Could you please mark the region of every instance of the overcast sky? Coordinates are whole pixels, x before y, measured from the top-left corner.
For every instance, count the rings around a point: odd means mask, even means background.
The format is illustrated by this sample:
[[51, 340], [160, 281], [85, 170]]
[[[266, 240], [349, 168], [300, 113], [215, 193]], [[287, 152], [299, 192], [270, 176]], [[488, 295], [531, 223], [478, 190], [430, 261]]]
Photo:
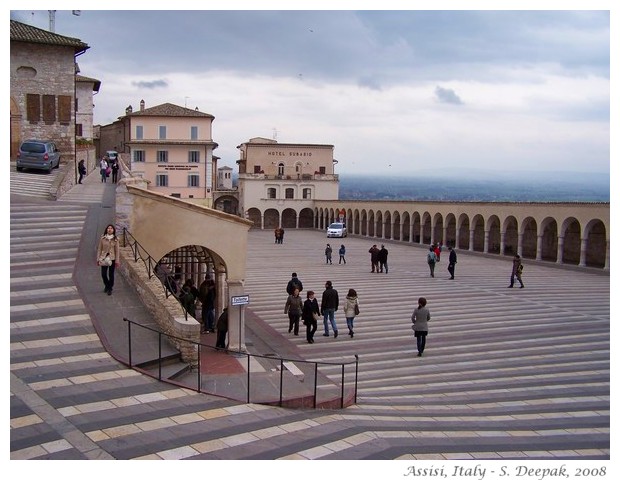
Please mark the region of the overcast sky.
[[[221, 165], [234, 166], [239, 154], [236, 146], [252, 137], [276, 138], [279, 142], [333, 144], [338, 173], [416, 173], [434, 170], [441, 174], [461, 174], [462, 170], [494, 172], [515, 170], [532, 171], [610, 172], [610, 14], [606, 11], [491, 11], [477, 10], [455, 11], [250, 10], [228, 11], [82, 11], [79, 17], [58, 9], [55, 18], [55, 33], [78, 38], [91, 48], [78, 58], [81, 74], [102, 81], [100, 93], [94, 97], [96, 124], [107, 124], [122, 116], [130, 104], [136, 111], [142, 98], [149, 107], [168, 102], [214, 115], [213, 135]], [[11, 18], [48, 30], [49, 18], [47, 10], [11, 11]]]

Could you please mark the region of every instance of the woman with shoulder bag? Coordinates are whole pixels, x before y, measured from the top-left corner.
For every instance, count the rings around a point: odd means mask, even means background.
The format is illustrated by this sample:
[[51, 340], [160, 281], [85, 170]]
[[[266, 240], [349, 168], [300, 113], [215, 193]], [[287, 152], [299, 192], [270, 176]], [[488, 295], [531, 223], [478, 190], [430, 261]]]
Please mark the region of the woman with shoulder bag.
[[314, 295], [315, 295], [313, 291], [307, 291], [307, 298], [304, 303], [302, 311], [302, 317], [304, 325], [306, 325], [306, 335], [308, 343], [314, 343], [314, 334], [317, 329], [317, 322], [320, 315], [320, 311], [318, 303]]
[[359, 315], [359, 304], [357, 294], [354, 289], [349, 289], [346, 299], [345, 307], [344, 308], [344, 312], [349, 332], [350, 337], [353, 338], [354, 334], [353, 327], [353, 323], [356, 316]]
[[104, 284], [104, 292], [111, 296], [113, 288], [115, 268], [119, 266], [119, 244], [114, 225], [109, 224], [106, 228], [104, 233], [100, 239], [97, 250], [97, 263], [101, 268], [101, 274]]

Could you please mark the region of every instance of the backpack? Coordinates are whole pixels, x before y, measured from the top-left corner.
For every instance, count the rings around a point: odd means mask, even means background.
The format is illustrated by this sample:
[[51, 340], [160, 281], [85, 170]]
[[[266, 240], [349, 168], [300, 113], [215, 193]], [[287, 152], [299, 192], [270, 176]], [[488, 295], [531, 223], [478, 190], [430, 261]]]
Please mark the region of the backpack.
[[435, 263], [436, 259], [436, 256], [434, 252], [430, 251], [429, 252], [427, 258], [428, 264]]
[[517, 268], [517, 272], [520, 276], [522, 274], [523, 270], [523, 264], [519, 264]]

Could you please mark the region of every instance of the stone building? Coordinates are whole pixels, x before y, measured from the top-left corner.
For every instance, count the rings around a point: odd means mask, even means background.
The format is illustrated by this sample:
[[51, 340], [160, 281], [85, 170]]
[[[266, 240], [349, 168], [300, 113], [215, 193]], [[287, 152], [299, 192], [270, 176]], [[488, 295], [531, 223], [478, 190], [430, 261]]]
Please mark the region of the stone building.
[[91, 141], [95, 138], [94, 129], [93, 114], [94, 110], [93, 95], [99, 92], [101, 84], [99, 80], [80, 75], [76, 75], [75, 80], [76, 106], [76, 120], [75, 133], [76, 137]]
[[79, 39], [64, 36], [11, 20], [10, 25], [10, 134], [11, 158], [15, 158], [20, 142], [32, 138], [53, 140], [61, 151], [61, 161], [73, 160], [75, 153], [75, 122], [76, 74], [79, 70], [76, 59], [90, 47]]

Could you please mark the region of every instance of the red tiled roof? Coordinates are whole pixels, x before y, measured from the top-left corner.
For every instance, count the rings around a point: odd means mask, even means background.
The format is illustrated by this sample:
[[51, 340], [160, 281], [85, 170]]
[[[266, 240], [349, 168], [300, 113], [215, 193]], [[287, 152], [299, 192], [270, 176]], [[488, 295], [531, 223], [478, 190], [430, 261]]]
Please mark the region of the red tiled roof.
[[169, 103], [165, 103], [160, 105], [148, 108], [142, 111], [134, 111], [127, 116], [152, 116], [175, 117], [201, 117], [216, 118], [212, 115], [192, 109], [182, 107]]

